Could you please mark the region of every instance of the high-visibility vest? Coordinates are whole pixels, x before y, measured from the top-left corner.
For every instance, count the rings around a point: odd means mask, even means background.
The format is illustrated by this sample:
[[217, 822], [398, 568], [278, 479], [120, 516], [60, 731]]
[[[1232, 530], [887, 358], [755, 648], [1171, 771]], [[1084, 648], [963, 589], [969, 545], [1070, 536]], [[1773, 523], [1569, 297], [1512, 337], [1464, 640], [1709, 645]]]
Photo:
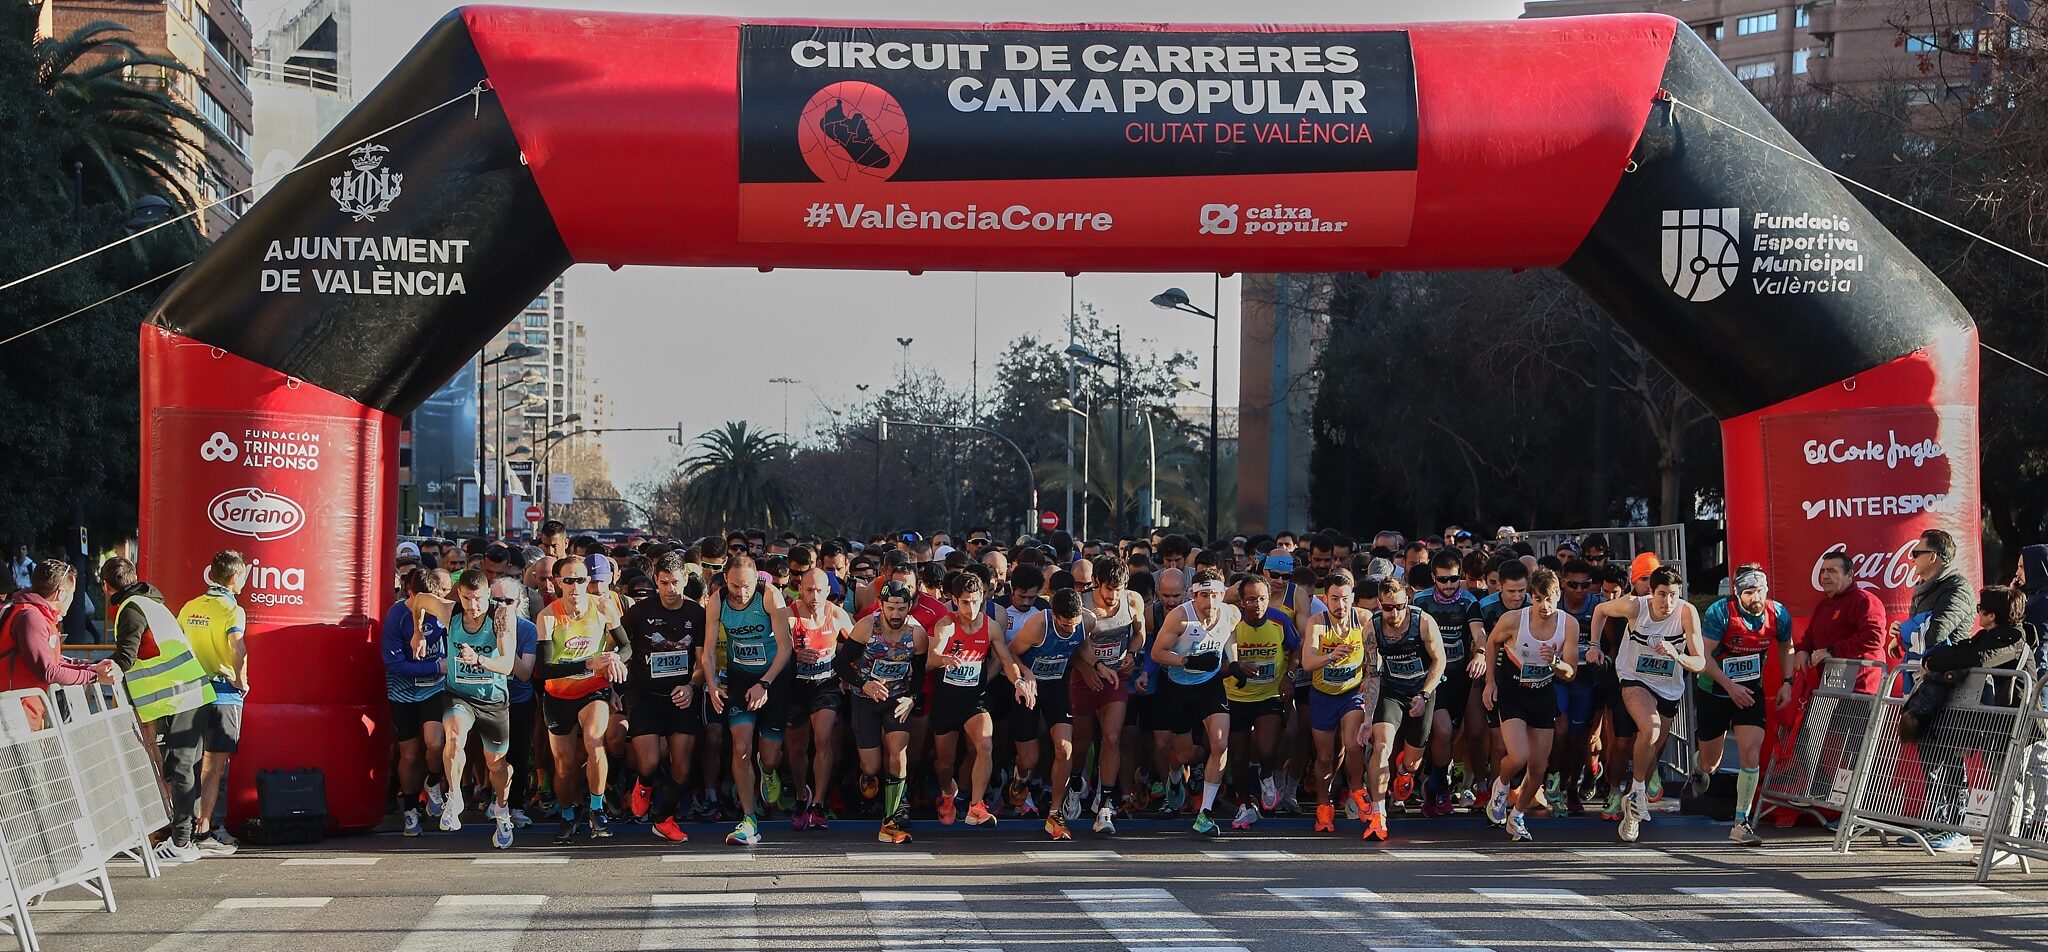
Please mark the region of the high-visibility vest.
[[148, 723], [163, 717], [197, 709], [214, 701], [215, 695], [205, 669], [191, 650], [178, 620], [162, 602], [138, 595], [120, 604], [113, 613], [116, 620], [124, 608], [133, 604], [143, 612], [158, 652], [155, 657], [137, 660], [127, 672], [125, 680], [130, 700], [140, 721]]

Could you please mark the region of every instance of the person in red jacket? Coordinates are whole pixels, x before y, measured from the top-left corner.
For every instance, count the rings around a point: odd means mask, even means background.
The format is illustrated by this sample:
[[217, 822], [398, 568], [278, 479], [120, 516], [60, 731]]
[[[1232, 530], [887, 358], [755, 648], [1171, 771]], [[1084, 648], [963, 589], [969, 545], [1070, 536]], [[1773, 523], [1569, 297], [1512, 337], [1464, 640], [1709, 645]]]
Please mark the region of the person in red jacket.
[[[1874, 592], [1856, 584], [1847, 552], [1839, 550], [1823, 555], [1816, 581], [1826, 597], [1815, 609], [1805, 630], [1797, 637], [1790, 675], [1786, 678], [1777, 700], [1781, 708], [1790, 702], [1794, 685], [1810, 668], [1818, 670], [1829, 658], [1865, 660], [1886, 663], [1888, 644], [1887, 616], [1882, 603]], [[1858, 693], [1877, 693], [1884, 672], [1882, 665], [1859, 670], [1854, 687]]]
[[[76, 592], [76, 572], [68, 563], [53, 559], [38, 563], [31, 572], [31, 587], [14, 592], [0, 616], [0, 670], [0, 690], [42, 689], [52, 685], [112, 684], [118, 669], [111, 659], [92, 664], [63, 658], [57, 649], [64, 639], [61, 624], [72, 603]], [[41, 730], [47, 723], [45, 705], [40, 697], [29, 697], [22, 699], [32, 730]]]

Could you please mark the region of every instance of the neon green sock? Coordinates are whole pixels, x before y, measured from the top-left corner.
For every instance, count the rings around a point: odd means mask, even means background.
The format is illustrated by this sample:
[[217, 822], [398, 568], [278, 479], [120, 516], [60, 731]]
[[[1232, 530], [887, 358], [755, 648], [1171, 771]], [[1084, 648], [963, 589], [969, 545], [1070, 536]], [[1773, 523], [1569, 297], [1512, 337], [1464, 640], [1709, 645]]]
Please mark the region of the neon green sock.
[[901, 804], [905, 787], [905, 778], [900, 776], [885, 776], [882, 781], [884, 796], [884, 813], [885, 819], [895, 817]]
[[1737, 783], [1735, 816], [1737, 822], [1745, 822], [1749, 817], [1751, 807], [1754, 802], [1759, 780], [1759, 768], [1743, 768], [1739, 771]]

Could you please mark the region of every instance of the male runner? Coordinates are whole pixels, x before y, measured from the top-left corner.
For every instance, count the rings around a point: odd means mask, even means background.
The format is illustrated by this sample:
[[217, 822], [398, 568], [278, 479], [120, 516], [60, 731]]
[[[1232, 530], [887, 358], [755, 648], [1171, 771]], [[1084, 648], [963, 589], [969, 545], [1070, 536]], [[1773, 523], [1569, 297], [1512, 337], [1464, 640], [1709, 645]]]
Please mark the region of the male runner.
[[1413, 761], [1419, 758], [1435, 722], [1432, 709], [1447, 668], [1443, 640], [1432, 616], [1413, 610], [1408, 588], [1397, 573], [1379, 581], [1379, 613], [1372, 618], [1374, 646], [1381, 662], [1377, 703], [1371, 724], [1361, 726], [1370, 739], [1361, 738], [1358, 745], [1372, 748], [1369, 784], [1375, 808], [1368, 822], [1367, 837], [1385, 841], [1388, 809], [1389, 769], [1396, 739], [1400, 740], [1402, 758]]
[[[1007, 597], [1000, 600], [990, 610], [1001, 619], [1005, 638], [1015, 654], [1017, 637], [1030, 620], [1050, 605], [1042, 594], [1045, 582], [1044, 571], [1033, 565], [1018, 565], [1009, 572]], [[1040, 746], [1038, 730], [1024, 730], [1036, 724], [1029, 718], [1011, 720], [1009, 732], [1014, 751], [1011, 775], [1006, 788], [1006, 799], [1014, 815], [1036, 817], [1038, 809], [1033, 790], [1033, 774], [1040, 764]]]
[[[439, 817], [441, 831], [458, 832], [463, 805], [461, 779], [465, 774], [469, 736], [474, 731], [483, 750], [494, 800], [485, 814], [496, 823], [491, 845], [502, 850], [513, 846], [514, 826], [510, 811], [511, 767], [506, 758], [511, 744], [508, 681], [517, 660], [517, 630], [511, 606], [494, 604], [489, 594], [490, 579], [485, 571], [470, 568], [455, 582], [456, 601], [425, 606], [444, 627], [452, 657], [445, 656], [448, 703], [443, 724], [445, 777], [454, 778]], [[416, 613], [419, 636], [423, 640], [427, 613]]]
[[[1481, 657], [1486, 663], [1485, 705], [1499, 714], [1505, 751], [1488, 799], [1488, 819], [1496, 825], [1505, 825], [1511, 841], [1530, 841], [1524, 815], [1543, 786], [1543, 766], [1547, 764], [1557, 716], [1557, 693], [1553, 683], [1576, 676], [1578, 639], [1576, 619], [1558, 611], [1559, 585], [1557, 574], [1544, 567], [1516, 583], [1526, 585], [1528, 605], [1503, 616], [1494, 626]], [[1509, 785], [1518, 771], [1526, 774], [1511, 795]]]
[[1174, 734], [1170, 770], [1177, 771], [1190, 761], [1194, 745], [1192, 735], [1198, 726], [1205, 734], [1208, 752], [1199, 810], [1192, 829], [1198, 834], [1218, 838], [1223, 832], [1210, 816], [1227, 761], [1229, 710], [1222, 673], [1226, 666], [1238, 674], [1235, 637], [1239, 611], [1223, 602], [1225, 588], [1221, 574], [1212, 568], [1197, 569], [1190, 587], [1191, 602], [1166, 616], [1149, 652], [1164, 674], [1155, 706], [1166, 730]]
[[1734, 822], [1728, 839], [1739, 846], [1761, 845], [1750, 819], [1758, 785], [1768, 706], [1762, 678], [1772, 655], [1791, 643], [1792, 621], [1788, 608], [1768, 597], [1768, 579], [1758, 564], [1748, 563], [1737, 568], [1733, 582], [1734, 597], [1716, 600], [1702, 616], [1702, 638], [1710, 661], [1697, 679], [1698, 769], [1701, 778], [1711, 778], [1722, 762], [1726, 739], [1732, 728], [1738, 750], [1739, 762]]
[[995, 668], [988, 663], [992, 657], [1013, 686], [1017, 703], [1035, 705], [1036, 686], [1029, 675], [1023, 672], [984, 608], [986, 587], [978, 575], [962, 571], [947, 578], [946, 590], [953, 603], [952, 613], [938, 624], [930, 650], [942, 672], [932, 695], [932, 728], [935, 746], [934, 770], [940, 785], [937, 813], [941, 825], [951, 825], [957, 817], [959, 789], [956, 774], [958, 747], [963, 734], [972, 745], [971, 797], [965, 820], [969, 826], [994, 826], [997, 820], [984, 801], [992, 774], [994, 722], [988, 695]]
[[1285, 614], [1270, 608], [1270, 587], [1266, 580], [1248, 576], [1237, 585], [1237, 605], [1241, 616], [1234, 632], [1239, 670], [1226, 680], [1225, 692], [1230, 708], [1230, 744], [1250, 761], [1235, 773], [1239, 807], [1231, 828], [1249, 829], [1260, 820], [1259, 803], [1278, 803], [1273, 778], [1265, 771], [1278, 753], [1286, 703], [1280, 696], [1280, 686], [1286, 682], [1290, 661], [1298, 656], [1302, 642]]
[[[246, 611], [236, 600], [249, 579], [249, 566], [240, 552], [230, 549], [216, 552], [206, 569], [206, 592], [186, 602], [178, 611], [179, 624], [199, 663], [207, 669], [216, 699], [206, 708], [204, 749], [200, 766], [200, 802], [194, 818], [193, 845], [209, 857], [235, 854], [239, 844], [225, 830], [213, 829], [212, 821], [233, 754], [238, 750], [244, 702], [250, 688], [248, 653], [246, 643]], [[17, 643], [16, 650], [27, 651], [26, 644]]]
[[840, 640], [850, 631], [853, 623], [845, 611], [832, 602], [829, 575], [822, 569], [812, 567], [796, 578], [797, 600], [791, 612], [792, 643], [796, 658], [787, 748], [800, 793], [791, 820], [794, 830], [828, 829], [828, 822], [821, 804], [823, 792], [830, 789], [831, 770], [838, 741], [835, 732], [846, 700], [833, 668]]
[[1353, 576], [1341, 566], [1329, 572], [1324, 598], [1330, 607], [1313, 619], [1302, 649], [1302, 666], [1311, 676], [1307, 686], [1310, 724], [1315, 750], [1314, 796], [1317, 802], [1315, 828], [1318, 832], [1335, 832], [1336, 767], [1340, 737], [1350, 799], [1366, 826], [1366, 839], [1385, 839], [1385, 819], [1376, 802], [1368, 802], [1365, 781], [1366, 710], [1360, 685], [1377, 660], [1376, 642], [1364, 637], [1372, 614], [1355, 607]]
[[[679, 824], [698, 738], [702, 732], [701, 707], [696, 703], [695, 674], [705, 626], [704, 607], [686, 597], [683, 588], [689, 570], [681, 554], [663, 553], [654, 565], [655, 597], [634, 604], [625, 614], [622, 624], [633, 645], [627, 684], [629, 736], [637, 776], [629, 802], [635, 820], [654, 820], [654, 834], [672, 842], [689, 841]], [[667, 776], [656, 779], [665, 747], [668, 760]], [[658, 805], [654, 794], [658, 784], [660, 795]]]
[[1656, 771], [1672, 718], [1676, 717], [1685, 686], [1683, 672], [1698, 674], [1707, 665], [1698, 612], [1682, 598], [1682, 580], [1676, 570], [1663, 565], [1648, 574], [1649, 595], [1626, 594], [1595, 608], [1595, 624], [1606, 618], [1622, 619], [1629, 626], [1615, 661], [1627, 718], [1617, 711], [1617, 735], [1632, 736], [1632, 787], [1624, 802], [1618, 838], [1624, 843], [1635, 843], [1648, 813], [1649, 780]]
[[561, 595], [546, 607], [536, 623], [543, 686], [543, 717], [550, 734], [554, 789], [561, 816], [555, 843], [562, 846], [572, 842], [578, 825], [576, 815], [579, 803], [577, 766], [581, 765], [590, 835], [595, 838], [611, 836], [603, 811], [608, 769], [605, 739], [611, 715], [612, 684], [626, 680], [625, 660], [631, 656], [631, 646], [609, 601], [593, 592], [591, 562], [586, 558], [562, 558], [554, 564], [554, 580]]
[[[780, 798], [779, 766], [792, 689], [788, 675], [792, 648], [789, 612], [778, 590], [763, 584], [753, 557], [737, 553], [728, 557], [721, 600], [714, 615], [708, 612], [703, 664], [716, 678], [707, 695], [711, 708], [726, 715], [733, 780], [743, 816], [726, 839], [728, 845], [752, 846], [760, 842], [758, 817], [764, 803], [773, 803]], [[759, 749], [758, 788], [755, 758], [757, 737]]]
[[[1559, 683], [1560, 718], [1557, 730], [1564, 732], [1552, 762], [1566, 793], [1567, 812], [1580, 816], [1587, 789], [1601, 777], [1598, 738], [1608, 710], [1601, 693], [1604, 679], [1612, 673], [1611, 659], [1601, 648], [1599, 634], [1592, 622], [1593, 609], [1602, 601], [1594, 568], [1581, 559], [1566, 560], [1562, 573], [1563, 595], [1559, 607], [1579, 621], [1579, 671], [1576, 677]], [[1582, 771], [1588, 779], [1581, 781]]]
[[[1070, 674], [1078, 665], [1087, 666], [1097, 621], [1083, 610], [1081, 593], [1070, 589], [1055, 593], [1047, 610], [1032, 612], [1018, 634], [1009, 641], [1009, 649], [1035, 685], [1036, 703], [1015, 708], [1011, 715], [1016, 736], [1036, 736], [1042, 727], [1052, 740], [1053, 756], [1050, 778], [1054, 790], [1068, 789], [1075, 751], [1073, 718], [1070, 711]], [[1050, 809], [1043, 828], [1051, 839], [1061, 841], [1072, 839], [1067, 824], [1070, 817], [1063, 806]], [[1099, 821], [1097, 832], [1114, 833], [1112, 825], [1106, 832]]]
[[876, 599], [877, 611], [858, 620], [840, 645], [835, 660], [835, 670], [853, 692], [849, 708], [863, 782], [880, 774], [885, 817], [877, 836], [879, 842], [901, 844], [911, 842], [904, 786], [908, 768], [909, 717], [925, 666], [930, 641], [924, 626], [911, 616], [917, 592], [908, 586], [894, 581], [885, 583]]
[[[1444, 549], [1431, 558], [1428, 564], [1433, 585], [1427, 592], [1415, 592], [1412, 604], [1433, 619], [1442, 641], [1446, 667], [1445, 678], [1434, 708], [1423, 812], [1425, 816], [1446, 816], [1454, 811], [1454, 794], [1449, 772], [1454, 755], [1463, 759], [1467, 783], [1478, 783], [1486, 743], [1485, 722], [1479, 696], [1471, 690], [1475, 680], [1483, 676], [1485, 663], [1473, 649], [1487, 637], [1478, 612], [1478, 599], [1463, 586], [1463, 561], [1456, 549]], [[1479, 756], [1472, 755], [1475, 733]]]
[[423, 792], [430, 814], [438, 817], [444, 803], [443, 788], [438, 780], [445, 740], [441, 729], [447, 702], [442, 635], [446, 629], [438, 619], [431, 621], [426, 631], [429, 650], [422, 656], [415, 657], [415, 634], [418, 625], [410, 601], [439, 586], [444, 593], [445, 572], [415, 567], [404, 574], [402, 581], [406, 598], [392, 604], [386, 613], [379, 636], [397, 753], [397, 777], [403, 816], [403, 836], [419, 837], [424, 829], [420, 806]]
[[[1075, 748], [1084, 758], [1090, 746], [1096, 746], [1097, 805], [1094, 832], [1114, 836], [1114, 815], [1120, 807], [1124, 776], [1124, 728], [1128, 704], [1150, 631], [1142, 597], [1131, 590], [1128, 564], [1112, 556], [1099, 556], [1094, 565], [1095, 588], [1081, 601], [1090, 618], [1088, 647], [1083, 653], [1077, 671], [1068, 680], [1074, 723]], [[1083, 777], [1075, 770], [1070, 783], [1063, 815], [1071, 821], [1083, 809]]]

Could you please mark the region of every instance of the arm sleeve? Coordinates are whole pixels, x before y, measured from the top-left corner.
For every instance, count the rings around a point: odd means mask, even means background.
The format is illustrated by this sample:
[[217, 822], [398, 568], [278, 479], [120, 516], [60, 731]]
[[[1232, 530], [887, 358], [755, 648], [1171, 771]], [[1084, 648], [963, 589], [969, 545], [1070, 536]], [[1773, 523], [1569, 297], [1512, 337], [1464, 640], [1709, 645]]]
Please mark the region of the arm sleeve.
[[537, 665], [537, 669], [543, 679], [549, 679], [573, 675], [587, 670], [587, 659], [557, 662], [540, 661]]
[[611, 627], [607, 633], [616, 647], [616, 652], [621, 663], [629, 662], [633, 654], [631, 640], [621, 627]]
[[913, 690], [924, 681], [926, 668], [927, 654], [921, 653], [915, 653], [911, 656], [910, 665], [910, 676], [907, 683], [913, 686]]
[[148, 623], [140, 608], [125, 604], [116, 619], [115, 632], [115, 648], [110, 658], [125, 672], [138, 660], [142, 639], [148, 630]]
[[850, 638], [843, 638], [838, 642], [833, 664], [833, 668], [842, 682], [857, 692], [860, 686], [858, 670], [858, 660], [863, 652], [864, 646]]
[[441, 673], [437, 654], [431, 654], [425, 659], [413, 659], [411, 648], [413, 625], [412, 613], [408, 610], [397, 610], [403, 606], [396, 606], [386, 615], [381, 637], [384, 666], [389, 674], [407, 678], [433, 676]]

